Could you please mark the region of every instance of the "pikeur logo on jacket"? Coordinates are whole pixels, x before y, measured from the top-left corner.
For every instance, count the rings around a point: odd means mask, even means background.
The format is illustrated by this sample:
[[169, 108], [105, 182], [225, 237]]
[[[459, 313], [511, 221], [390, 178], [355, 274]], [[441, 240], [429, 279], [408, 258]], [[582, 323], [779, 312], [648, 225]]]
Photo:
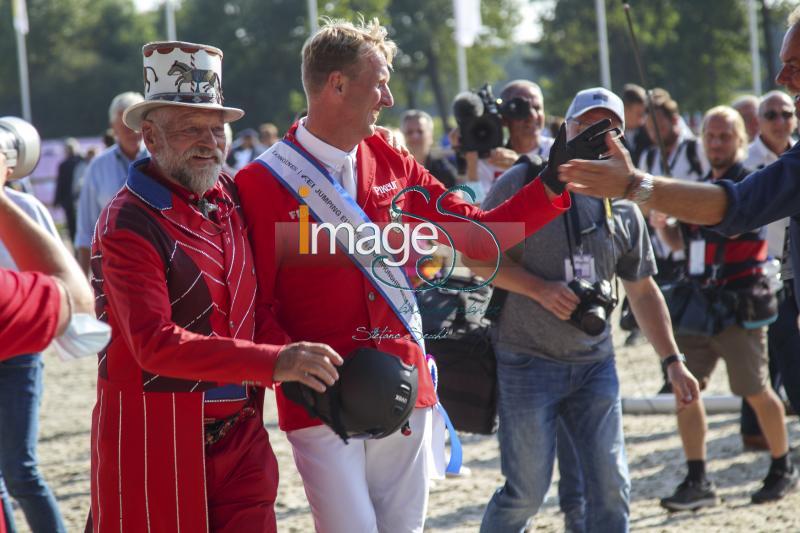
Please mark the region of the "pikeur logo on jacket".
[[390, 181], [390, 183], [378, 186], [374, 186], [373, 189], [377, 195], [382, 196], [387, 194], [393, 191], [398, 191], [398, 184], [396, 180]]

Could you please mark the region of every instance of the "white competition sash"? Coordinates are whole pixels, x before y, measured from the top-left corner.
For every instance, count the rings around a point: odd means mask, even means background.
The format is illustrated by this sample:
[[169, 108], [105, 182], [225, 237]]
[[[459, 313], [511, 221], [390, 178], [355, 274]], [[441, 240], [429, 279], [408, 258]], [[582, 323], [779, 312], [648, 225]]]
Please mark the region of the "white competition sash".
[[[337, 181], [331, 177], [327, 170], [292, 143], [283, 140], [276, 143], [255, 160], [269, 170], [301, 204], [307, 205], [312, 216], [321, 223], [330, 223], [335, 227], [341, 224], [347, 224], [355, 228], [372, 221]], [[426, 355], [421, 317], [410, 282], [402, 268], [389, 266], [382, 261], [376, 261], [378, 254], [349, 253], [345, 235], [337, 231], [336, 240], [340, 248], [362, 272], [390, 306], [412, 337]], [[303, 199], [298, 192], [304, 185], [312, 191]], [[381, 280], [388, 280], [392, 285]]]

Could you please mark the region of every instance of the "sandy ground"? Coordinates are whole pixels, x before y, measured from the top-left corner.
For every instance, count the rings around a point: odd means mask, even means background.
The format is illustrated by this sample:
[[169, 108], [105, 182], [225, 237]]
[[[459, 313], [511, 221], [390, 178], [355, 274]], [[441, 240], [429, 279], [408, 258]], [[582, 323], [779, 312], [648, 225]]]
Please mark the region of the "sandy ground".
[[[685, 473], [680, 444], [673, 415], [624, 415], [624, 427], [632, 482], [631, 511], [631, 530], [658, 532], [683, 531], [766, 532], [800, 531], [800, 490], [778, 503], [760, 506], [750, 504], [750, 494], [757, 488], [770, 463], [767, 453], [742, 453], [737, 414], [723, 414], [709, 417], [709, 470], [723, 500], [722, 505], [695, 513], [668, 514], [659, 507], [658, 499], [672, 491]], [[51, 354], [46, 354], [46, 375], [39, 451], [42, 472], [56, 494], [70, 532], [83, 530], [89, 503], [89, 440], [90, 414], [95, 398], [95, 360], [64, 363]], [[465, 463], [472, 471], [472, 476], [435, 482], [431, 492], [427, 531], [476, 532], [486, 503], [502, 480], [496, 437], [464, 435]], [[296, 532], [314, 531], [309, 509], [284, 434], [277, 429], [274, 403], [269, 395], [269, 403], [265, 419], [280, 465], [281, 481], [277, 506], [279, 531]], [[660, 386], [660, 375], [654, 354], [648, 344], [618, 350], [618, 363], [624, 397], [652, 395]], [[533, 522], [532, 531], [563, 531], [563, 523], [554, 494], [556, 473], [547, 501]], [[727, 393], [727, 384], [724, 369], [719, 367], [710, 388], [712, 392]], [[800, 442], [800, 425], [796, 416], [789, 421], [790, 440], [796, 447]], [[18, 508], [15, 516], [20, 531], [29, 531]], [[796, 463], [800, 461], [800, 454], [793, 452]]]

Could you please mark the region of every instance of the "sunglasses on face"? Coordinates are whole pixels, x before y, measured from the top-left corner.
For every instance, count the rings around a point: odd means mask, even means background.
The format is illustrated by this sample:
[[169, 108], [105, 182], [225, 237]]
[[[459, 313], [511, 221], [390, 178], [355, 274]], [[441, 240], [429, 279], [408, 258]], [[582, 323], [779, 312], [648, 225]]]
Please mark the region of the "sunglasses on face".
[[793, 115], [792, 111], [783, 111], [779, 112], [774, 110], [768, 110], [762, 115], [766, 120], [771, 121], [776, 120], [780, 116], [786, 121], [790, 120]]

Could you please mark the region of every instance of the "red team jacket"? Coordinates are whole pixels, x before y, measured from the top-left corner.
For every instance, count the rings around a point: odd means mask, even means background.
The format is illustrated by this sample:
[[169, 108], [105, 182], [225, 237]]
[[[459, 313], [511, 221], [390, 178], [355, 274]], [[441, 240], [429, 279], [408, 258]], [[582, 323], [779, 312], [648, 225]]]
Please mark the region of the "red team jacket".
[[42, 351], [48, 346], [55, 333], [58, 322], [61, 300], [56, 282], [47, 275], [37, 272], [16, 272], [0, 268], [0, 361], [23, 354]]
[[[92, 257], [92, 283], [97, 296], [97, 317], [110, 323], [113, 333], [108, 347], [99, 354], [97, 400], [92, 417], [91, 446], [91, 523], [94, 531], [163, 532], [199, 532], [208, 531], [203, 418], [211, 398], [224, 408], [226, 402], [239, 406], [245, 390], [241, 383], [270, 384], [279, 347], [253, 344], [256, 279], [245, 226], [232, 180], [224, 175], [206, 197], [218, 206], [217, 224], [203, 217], [187, 200], [188, 191], [169, 186], [147, 174], [147, 160], [132, 165], [127, 183], [103, 211], [95, 229]], [[263, 388], [251, 387], [258, 410], [262, 409]]]
[[[257, 268], [259, 293], [256, 305], [257, 341], [281, 344], [291, 341], [325, 342], [344, 357], [356, 348], [366, 346], [394, 354], [408, 364], [413, 364], [420, 368], [417, 407], [436, 405], [436, 396], [422, 350], [407, 334], [402, 323], [360, 270], [339, 250], [334, 258], [326, 254], [297, 256], [299, 202], [273, 177], [268, 169], [256, 160], [241, 170], [235, 178], [248, 226]], [[438, 213], [434, 204], [446, 188], [411, 157], [401, 155], [378, 134], [359, 143], [357, 158], [358, 185], [357, 203], [375, 223], [390, 222], [389, 208], [392, 200], [402, 188], [414, 185], [422, 186], [431, 194], [430, 202], [418, 193], [405, 194], [399, 202], [400, 208], [438, 222], [460, 222], [456, 218]], [[513, 238], [499, 234], [500, 246], [504, 250], [516, 244], [560, 214], [569, 207], [569, 196], [565, 194], [553, 203], [548, 199], [542, 183], [537, 178], [506, 203], [486, 212], [450, 194], [442, 203], [448, 210], [481, 222], [519, 222], [525, 225]], [[287, 431], [320, 424], [301, 407], [285, 398], [278, 386], [276, 390], [280, 428]], [[495, 259], [497, 252], [492, 243], [478, 239], [456, 239], [455, 246], [471, 257]], [[376, 329], [387, 335], [368, 339], [364, 332]], [[287, 140], [299, 145], [294, 136], [296, 125], [287, 133]]]

